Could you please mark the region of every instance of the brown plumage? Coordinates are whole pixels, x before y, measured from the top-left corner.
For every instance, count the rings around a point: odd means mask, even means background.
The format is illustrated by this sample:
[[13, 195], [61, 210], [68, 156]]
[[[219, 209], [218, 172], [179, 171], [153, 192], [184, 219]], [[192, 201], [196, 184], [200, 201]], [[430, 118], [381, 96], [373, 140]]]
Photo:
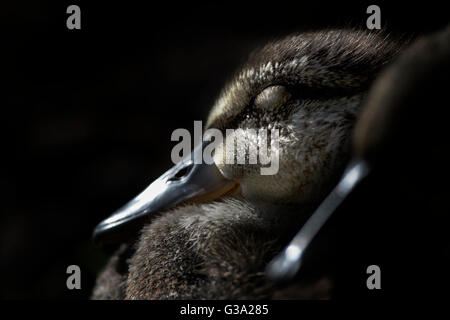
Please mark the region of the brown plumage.
[[[97, 299], [181, 299], [329, 298], [333, 280], [326, 274], [320, 274], [309, 281], [298, 282], [282, 290], [271, 287], [265, 280], [264, 269], [267, 263], [287, 242], [336, 182], [349, 156], [349, 137], [366, 91], [378, 72], [394, 58], [401, 48], [399, 44], [381, 35], [362, 31], [342, 30], [329, 30], [295, 35], [267, 45], [252, 55], [249, 61], [222, 92], [209, 117], [208, 126], [223, 130], [227, 128], [256, 128], [273, 127], [281, 129], [280, 170], [276, 176], [259, 176], [253, 168], [234, 165], [218, 166], [222, 173], [237, 179], [243, 190], [243, 196], [227, 197], [208, 204], [184, 205], [160, 213], [142, 228], [138, 242], [121, 246], [98, 279], [92, 298]], [[289, 89], [289, 99], [279, 108], [261, 110], [253, 101], [266, 87], [281, 85]]]

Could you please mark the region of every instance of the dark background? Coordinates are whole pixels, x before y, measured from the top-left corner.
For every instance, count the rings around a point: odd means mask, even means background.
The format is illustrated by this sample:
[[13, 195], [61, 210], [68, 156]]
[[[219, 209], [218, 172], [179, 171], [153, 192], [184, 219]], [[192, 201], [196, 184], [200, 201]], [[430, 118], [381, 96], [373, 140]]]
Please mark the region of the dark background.
[[[193, 129], [193, 120], [205, 120], [208, 111], [226, 80], [255, 46], [270, 39], [297, 31], [329, 27], [348, 26], [365, 27], [367, 3], [352, 4], [298, 1], [291, 2], [255, 3], [223, 2], [212, 5], [170, 2], [138, 4], [89, 3], [85, 1], [64, 2], [2, 3], [1, 16], [2, 44], [2, 65], [3, 91], [1, 104], [2, 110], [3, 162], [0, 189], [2, 204], [0, 223], [0, 298], [62, 299], [88, 298], [97, 274], [107, 259], [107, 253], [93, 246], [90, 237], [95, 225], [135, 195], [170, 166], [171, 134], [175, 128]], [[383, 27], [394, 33], [420, 34], [429, 32], [446, 25], [448, 13], [443, 7], [429, 2], [388, 4], [377, 2], [381, 7]], [[82, 290], [67, 290], [66, 285], [66, 267], [72, 264], [80, 265], [82, 272]], [[77, 3], [81, 8], [81, 30], [67, 30], [66, 25], [66, 7]]]

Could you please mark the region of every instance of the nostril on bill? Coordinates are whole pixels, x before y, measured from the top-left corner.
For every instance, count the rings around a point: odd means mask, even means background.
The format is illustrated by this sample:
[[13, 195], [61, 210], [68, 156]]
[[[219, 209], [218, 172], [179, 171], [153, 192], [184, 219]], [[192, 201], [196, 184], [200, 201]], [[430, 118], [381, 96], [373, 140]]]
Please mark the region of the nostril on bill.
[[168, 182], [177, 181], [178, 181], [189, 174], [193, 167], [193, 163], [191, 163], [183, 167], [179, 170], [171, 177], [167, 180]]

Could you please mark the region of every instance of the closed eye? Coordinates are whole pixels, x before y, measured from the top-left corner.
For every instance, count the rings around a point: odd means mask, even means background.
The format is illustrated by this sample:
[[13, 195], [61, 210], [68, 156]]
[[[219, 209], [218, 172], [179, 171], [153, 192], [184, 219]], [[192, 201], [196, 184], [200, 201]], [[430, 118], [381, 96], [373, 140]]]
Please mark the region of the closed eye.
[[255, 97], [254, 102], [255, 107], [264, 110], [274, 110], [280, 107], [286, 103], [292, 96], [285, 86], [278, 85], [274, 85], [266, 88], [260, 93]]

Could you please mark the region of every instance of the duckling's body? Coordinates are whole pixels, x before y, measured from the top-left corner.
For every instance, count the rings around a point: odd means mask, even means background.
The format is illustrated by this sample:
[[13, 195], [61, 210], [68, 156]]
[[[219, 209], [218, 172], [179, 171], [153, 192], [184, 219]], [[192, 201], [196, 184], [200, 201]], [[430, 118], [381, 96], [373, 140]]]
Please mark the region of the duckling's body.
[[100, 277], [93, 296], [94, 299], [232, 299], [287, 298], [324, 298], [329, 296], [330, 282], [325, 276], [314, 291], [310, 293], [311, 284], [300, 284], [293, 293], [286, 294], [272, 289], [267, 283], [263, 272], [266, 265], [298, 229], [306, 215], [314, 209], [305, 207], [302, 212], [298, 206], [279, 206], [255, 205], [241, 198], [227, 198], [222, 201], [208, 204], [182, 206], [164, 213], [158, 218], [143, 228], [141, 237], [136, 245], [136, 251], [126, 246], [120, 248]]
[[212, 203], [185, 205], [161, 212], [142, 228], [140, 237], [134, 247], [130, 244], [121, 248], [98, 279], [93, 295], [93, 299], [220, 299], [261, 298], [329, 298], [331, 282], [325, 275], [314, 287], [303, 283], [288, 291], [280, 292], [269, 286], [264, 277], [264, 269], [268, 262], [287, 242], [334, 184], [349, 157], [349, 137], [365, 92], [376, 75], [398, 52], [396, 44], [377, 35], [359, 31], [336, 30], [295, 35], [270, 44], [251, 56], [250, 61], [224, 90], [213, 109], [208, 120], [208, 126], [220, 129], [276, 128], [280, 130], [280, 169], [277, 175], [261, 176], [255, 167], [239, 165], [217, 165], [223, 175], [238, 182], [242, 189], [242, 196], [228, 196]]

